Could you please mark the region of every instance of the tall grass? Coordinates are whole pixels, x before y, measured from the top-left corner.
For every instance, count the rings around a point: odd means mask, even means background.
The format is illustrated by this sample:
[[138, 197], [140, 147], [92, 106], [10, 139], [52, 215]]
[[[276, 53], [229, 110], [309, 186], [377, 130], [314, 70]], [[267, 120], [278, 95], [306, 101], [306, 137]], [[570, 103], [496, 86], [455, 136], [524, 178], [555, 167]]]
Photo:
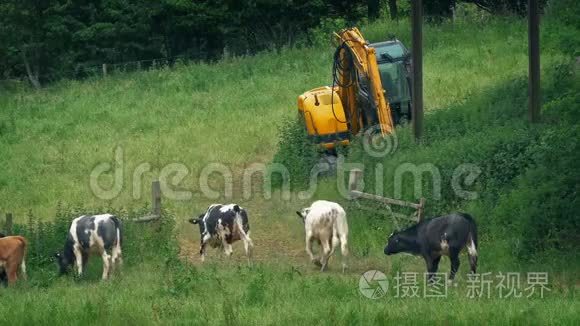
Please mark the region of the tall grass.
[[[57, 265], [53, 254], [62, 252], [69, 230], [71, 221], [78, 216], [103, 212], [108, 212], [114, 214], [122, 220], [123, 240], [123, 255], [127, 258], [124, 263], [125, 267], [139, 266], [155, 260], [159, 263], [171, 263], [177, 260], [178, 245], [174, 236], [175, 218], [171, 212], [164, 210], [160, 219], [149, 223], [137, 223], [131, 220], [147, 214], [148, 208], [144, 207], [130, 211], [108, 207], [94, 208], [75, 206], [66, 206], [59, 203], [57, 207], [55, 216], [42, 218], [29, 213], [25, 223], [18, 223], [13, 226], [13, 233], [23, 236], [28, 240], [26, 259], [26, 264], [29, 276], [27, 286], [33, 289], [50, 287], [57, 282]], [[102, 273], [96, 270], [101, 268], [99, 255], [93, 255], [89, 265], [89, 270], [81, 281], [88, 281], [98, 279]], [[76, 270], [71, 266], [68, 274], [76, 276]]]
[[[300, 323], [323, 325], [382, 325], [394, 322], [406, 325], [430, 323], [439, 324], [478, 324], [482, 322], [503, 325], [546, 324], [573, 325], [577, 323], [577, 299], [566, 289], [554, 289], [543, 298], [466, 299], [468, 289], [462, 287], [450, 289], [449, 297], [445, 299], [395, 298], [394, 292], [376, 300], [367, 299], [358, 293], [358, 277], [334, 275], [300, 275], [291, 265], [283, 264], [278, 266], [257, 265], [253, 268], [212, 265], [203, 268], [148, 265], [127, 270], [123, 276], [102, 284], [76, 284], [64, 279], [55, 286], [44, 289], [29, 289], [24, 286], [0, 292], [4, 304], [0, 305], [0, 322], [15, 325], [44, 324], [91, 325], [109, 324], [113, 325], [134, 324], [146, 325], [169, 324], [252, 325], [261, 324], [293, 325]], [[388, 278], [392, 285], [395, 280]]]

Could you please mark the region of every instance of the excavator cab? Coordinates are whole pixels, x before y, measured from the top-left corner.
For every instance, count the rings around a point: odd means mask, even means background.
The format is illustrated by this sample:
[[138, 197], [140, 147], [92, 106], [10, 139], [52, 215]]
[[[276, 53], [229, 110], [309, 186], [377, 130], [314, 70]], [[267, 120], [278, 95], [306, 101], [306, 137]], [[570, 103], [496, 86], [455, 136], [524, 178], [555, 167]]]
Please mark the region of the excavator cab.
[[394, 40], [370, 44], [370, 46], [375, 49], [382, 85], [386, 92], [386, 96], [391, 108], [394, 123], [399, 124], [405, 121], [411, 121], [411, 77], [410, 54], [406, 47], [399, 40], [395, 39]]
[[334, 56], [333, 75], [333, 85], [316, 88], [306, 92], [298, 97], [298, 109], [310, 138], [324, 149], [333, 152], [337, 145], [348, 145], [352, 136], [371, 128], [371, 132], [380, 132], [383, 136], [394, 132], [394, 125], [411, 119], [410, 68], [410, 53], [399, 40], [393, 39], [388, 41], [370, 44], [364, 38], [357, 28], [349, 28], [334, 34], [338, 45]]

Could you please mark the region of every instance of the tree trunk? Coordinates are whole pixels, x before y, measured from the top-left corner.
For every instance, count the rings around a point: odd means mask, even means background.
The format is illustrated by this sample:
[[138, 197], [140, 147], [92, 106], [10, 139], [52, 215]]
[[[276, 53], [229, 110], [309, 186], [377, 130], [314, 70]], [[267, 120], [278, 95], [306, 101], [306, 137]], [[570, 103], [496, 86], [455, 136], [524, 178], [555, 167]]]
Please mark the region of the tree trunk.
[[38, 72], [37, 70], [34, 74], [27, 59], [26, 55], [25, 50], [21, 50], [21, 57], [23, 61], [28, 78], [33, 87], [37, 89], [40, 89], [41, 87], [40, 83], [38, 79]]
[[389, 10], [391, 19], [394, 20], [398, 20], [398, 9], [397, 5], [396, 0], [388, 0]]
[[378, 19], [380, 15], [380, 0], [367, 0], [368, 13], [368, 17], [370, 21], [372, 21]]

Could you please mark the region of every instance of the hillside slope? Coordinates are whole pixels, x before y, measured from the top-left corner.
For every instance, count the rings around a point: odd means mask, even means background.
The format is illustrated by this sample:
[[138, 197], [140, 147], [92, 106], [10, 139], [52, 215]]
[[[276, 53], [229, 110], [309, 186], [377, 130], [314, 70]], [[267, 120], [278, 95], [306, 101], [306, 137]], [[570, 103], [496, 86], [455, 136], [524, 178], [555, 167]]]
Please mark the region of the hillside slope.
[[[290, 49], [249, 57], [222, 61], [216, 64], [191, 64], [147, 72], [115, 75], [104, 79], [62, 82], [38, 92], [20, 91], [3, 92], [0, 98], [0, 144], [3, 154], [0, 158], [0, 211], [14, 211], [20, 217], [30, 210], [41, 216], [53, 214], [57, 200], [94, 205], [133, 206], [148, 201], [148, 180], [158, 177], [162, 169], [172, 162], [186, 166], [188, 174], [176, 187], [196, 192], [192, 198], [200, 198], [198, 177], [202, 169], [211, 163], [223, 163], [235, 173], [250, 163], [269, 162], [276, 151], [278, 128], [286, 118], [296, 116], [296, 96], [308, 89], [330, 83], [332, 48], [324, 44], [312, 48]], [[445, 24], [425, 27], [425, 102], [428, 110], [447, 107], [462, 102], [492, 85], [525, 75], [527, 70], [525, 24], [521, 21], [498, 20], [493, 22]], [[89, 183], [91, 172], [98, 164], [113, 162], [117, 145], [123, 149], [124, 172], [121, 192], [111, 200], [97, 198], [92, 192]], [[409, 25], [403, 21], [397, 24], [384, 22], [364, 27], [363, 31], [371, 41], [382, 40], [387, 32], [395, 34], [409, 45]], [[190, 199], [165, 201], [167, 206], [177, 208], [179, 213], [190, 213], [192, 206]], [[544, 53], [542, 65], [550, 66], [565, 59], [560, 52], [551, 50]], [[145, 173], [141, 186], [132, 173], [142, 163], [149, 163], [151, 172]], [[113, 173], [105, 173], [100, 181], [105, 187], [113, 178]], [[505, 30], [511, 30], [506, 40]], [[205, 203], [193, 207], [199, 210]]]

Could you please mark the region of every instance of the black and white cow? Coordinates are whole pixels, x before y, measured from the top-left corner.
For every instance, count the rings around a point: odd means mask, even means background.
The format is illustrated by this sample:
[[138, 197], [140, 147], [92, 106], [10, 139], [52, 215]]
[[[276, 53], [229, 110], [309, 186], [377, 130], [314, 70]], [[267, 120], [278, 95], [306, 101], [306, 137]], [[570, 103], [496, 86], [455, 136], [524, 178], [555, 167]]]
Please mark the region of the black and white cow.
[[76, 218], [72, 221], [62, 254], [57, 252], [55, 256], [59, 265], [61, 275], [66, 273], [69, 266], [76, 263], [78, 275], [81, 276], [91, 253], [96, 253], [100, 254], [103, 260], [103, 270], [102, 279], [104, 280], [108, 278], [112, 270], [122, 264], [122, 227], [121, 222], [116, 216], [109, 214], [103, 214], [99, 215], [84, 215]]
[[413, 226], [402, 231], [396, 232], [389, 237], [387, 245], [384, 250], [385, 255], [390, 255], [403, 252], [422, 256], [426, 262], [428, 274], [428, 279], [431, 280], [437, 271], [441, 256], [445, 255], [450, 257], [451, 263], [451, 269], [449, 279], [452, 282], [459, 267], [459, 254], [462, 249], [466, 247], [468, 253], [471, 271], [472, 273], [476, 273], [477, 263], [477, 230], [476, 223], [470, 215], [463, 213], [454, 213], [448, 215], [425, 220]]
[[241, 239], [244, 243], [245, 251], [249, 262], [252, 254], [253, 243], [250, 237], [250, 228], [248, 219], [248, 215], [245, 209], [236, 204], [230, 204], [226, 205], [220, 204], [212, 204], [206, 211], [198, 217], [189, 219], [190, 223], [198, 225], [201, 237], [200, 252], [202, 263], [205, 259], [206, 244], [210, 244], [214, 248], [221, 246], [227, 256], [231, 256], [233, 251], [232, 247], [232, 243]]

